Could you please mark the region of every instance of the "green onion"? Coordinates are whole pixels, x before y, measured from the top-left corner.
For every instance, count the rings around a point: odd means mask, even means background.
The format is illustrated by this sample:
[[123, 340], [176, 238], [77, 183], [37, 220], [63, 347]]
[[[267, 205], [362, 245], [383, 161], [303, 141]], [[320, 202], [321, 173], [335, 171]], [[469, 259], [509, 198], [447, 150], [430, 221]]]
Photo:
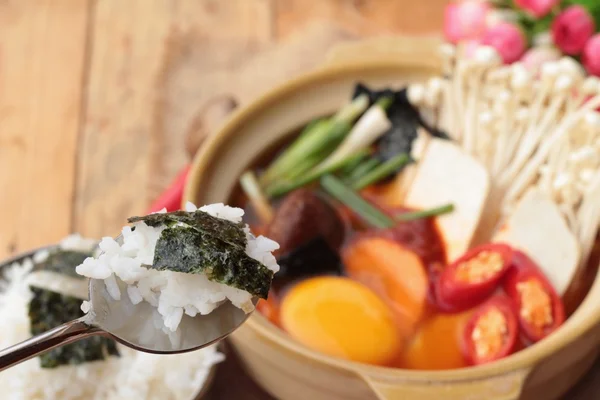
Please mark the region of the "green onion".
[[298, 140], [299, 140], [309, 132], [314, 129], [317, 125], [326, 121], [326, 118], [317, 118], [308, 123], [302, 130], [297, 139]]
[[293, 173], [304, 159], [310, 159], [321, 152], [325, 153], [316, 163], [320, 162], [328, 156], [328, 152], [323, 152], [323, 150], [328, 148], [332, 145], [337, 146], [349, 132], [355, 119], [364, 112], [368, 105], [368, 97], [362, 94], [340, 110], [337, 114], [330, 118], [322, 121], [316, 122], [312, 128], [306, 131], [287, 148], [267, 169], [261, 178], [260, 183], [264, 186], [268, 185], [278, 180], [287, 178], [288, 174]]
[[344, 159], [340, 160], [324, 169], [320, 170], [313, 170], [296, 180], [291, 182], [279, 182], [266, 188], [266, 193], [270, 198], [274, 197], [278, 197], [298, 188], [308, 184], [320, 178], [322, 175], [334, 172], [349, 163], [353, 163], [357, 160], [361, 160], [368, 156], [369, 152], [365, 149], [362, 150]]
[[363, 159], [357, 159], [353, 161], [355, 162], [350, 162], [345, 165], [340, 171], [340, 175], [345, 179], [349, 177], [355, 169], [363, 163]]
[[303, 160], [296, 166], [294, 170], [289, 172], [283, 179], [283, 177], [267, 186], [267, 188], [271, 186], [275, 185], [279, 183], [284, 179], [287, 181], [292, 181], [298, 179], [304, 175], [308, 171], [312, 169], [315, 165], [319, 163], [320, 157], [319, 153], [314, 156]]
[[390, 228], [394, 226], [396, 222], [405, 222], [445, 214], [454, 211], [453, 203], [427, 210], [403, 213], [397, 215], [392, 219], [361, 197], [358, 193], [335, 177], [331, 175], [325, 175], [321, 177], [321, 185], [325, 191], [340, 202], [348, 207], [367, 222], [377, 228]]
[[375, 158], [371, 158], [363, 162], [352, 171], [352, 173], [348, 176], [347, 183], [351, 184], [352, 182], [356, 182], [369, 172], [375, 168], [379, 165], [379, 160]]
[[240, 177], [240, 184], [244, 192], [248, 197], [262, 223], [268, 223], [272, 220], [274, 213], [270, 204], [262, 192], [259, 184], [254, 173], [252, 171], [248, 171]]
[[365, 174], [360, 178], [356, 180], [351, 184], [352, 188], [358, 191], [387, 177], [395, 172], [402, 167], [410, 162], [410, 158], [408, 154], [404, 153], [395, 156]]
[[389, 228], [394, 226], [395, 222], [382, 212], [365, 200], [358, 194], [335, 177], [331, 175], [325, 175], [321, 177], [321, 186], [333, 197], [350, 208], [358, 215], [371, 225], [377, 228]]
[[351, 154], [368, 147], [393, 126], [386, 114], [384, 106], [391, 104], [391, 99], [385, 98], [372, 105], [368, 110], [367, 109], [354, 125], [349, 133], [331, 154], [316, 167], [318, 169], [324, 169]]
[[375, 104], [382, 108], [383, 110], [387, 110], [390, 107], [394, 100], [393, 97], [389, 96], [390, 97], [383, 97], [378, 100]]
[[440, 215], [452, 212], [454, 209], [454, 204], [446, 204], [446, 205], [430, 209], [411, 212], [402, 213], [395, 215], [394, 219], [403, 222], [408, 221]]

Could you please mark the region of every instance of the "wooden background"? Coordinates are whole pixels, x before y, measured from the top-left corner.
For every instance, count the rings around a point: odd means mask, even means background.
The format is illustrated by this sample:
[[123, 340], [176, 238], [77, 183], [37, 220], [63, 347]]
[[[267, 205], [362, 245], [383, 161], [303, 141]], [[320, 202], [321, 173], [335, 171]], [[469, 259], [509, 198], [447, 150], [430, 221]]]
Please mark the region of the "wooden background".
[[23, 250], [53, 242], [73, 231], [92, 237], [115, 234], [127, 216], [142, 212], [189, 159], [199, 140], [236, 104], [243, 104], [283, 80], [317, 66], [331, 47], [342, 41], [376, 35], [437, 33], [440, 27], [444, 0], [411, 1], [405, 0], [0, 0], [0, 224], [0, 259]]
[[[0, 259], [14, 253], [56, 241], [73, 231], [91, 237], [115, 234], [128, 216], [142, 212], [188, 161], [202, 141], [236, 105], [243, 104], [282, 81], [318, 66], [332, 47], [341, 42], [380, 35], [400, 34], [440, 34], [444, 0], [17, 0], [0, 0]], [[220, 368], [210, 399], [269, 399], [242, 372], [234, 357], [230, 357]], [[599, 364], [567, 399], [598, 399]]]

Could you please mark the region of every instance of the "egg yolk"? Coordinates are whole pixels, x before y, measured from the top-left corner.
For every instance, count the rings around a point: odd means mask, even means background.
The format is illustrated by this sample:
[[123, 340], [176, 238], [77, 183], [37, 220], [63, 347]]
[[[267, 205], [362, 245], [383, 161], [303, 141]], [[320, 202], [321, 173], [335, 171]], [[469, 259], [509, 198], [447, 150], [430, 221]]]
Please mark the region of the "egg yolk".
[[458, 314], [439, 314], [432, 317], [424, 322], [413, 339], [408, 345], [399, 366], [404, 368], [426, 370], [435, 370], [457, 368], [465, 367], [467, 364], [462, 354], [460, 346], [461, 335], [471, 313], [466, 312]]
[[386, 365], [396, 358], [401, 348], [401, 343], [392, 312], [380, 298], [368, 288], [347, 278], [335, 277], [320, 277], [307, 280], [291, 288], [283, 300], [281, 307], [281, 323], [284, 329], [298, 341], [308, 347], [326, 354], [354, 361], [379, 365]]

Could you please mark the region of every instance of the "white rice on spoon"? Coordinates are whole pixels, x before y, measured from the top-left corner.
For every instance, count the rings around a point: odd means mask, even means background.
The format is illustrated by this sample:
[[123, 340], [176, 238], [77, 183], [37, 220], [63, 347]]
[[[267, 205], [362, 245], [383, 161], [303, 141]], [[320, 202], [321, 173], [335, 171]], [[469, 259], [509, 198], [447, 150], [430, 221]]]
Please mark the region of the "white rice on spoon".
[[[103, 279], [108, 292], [113, 299], [120, 300], [122, 296], [129, 296], [130, 301], [135, 304], [145, 301], [156, 307], [163, 320], [163, 332], [176, 332], [184, 313], [192, 317], [198, 314], [205, 315], [210, 313], [224, 301], [229, 300], [232, 304], [246, 312], [251, 312], [254, 308], [252, 301], [252, 296], [249, 292], [211, 281], [202, 273], [196, 274], [168, 271], [159, 271], [148, 267], [153, 264], [155, 248], [164, 226], [152, 227], [143, 222], [137, 222], [130, 226], [124, 227], [122, 231], [122, 245], [110, 237], [103, 238], [99, 246], [103, 253], [97, 258], [88, 258], [76, 270], [78, 274], [94, 279]], [[272, 252], [280, 247], [277, 243], [263, 236], [255, 237], [246, 225], [244, 229], [247, 239], [246, 254], [256, 260], [275, 273], [280, 269]], [[219, 203], [205, 206], [198, 209], [215, 217], [237, 223], [241, 222], [245, 211]], [[123, 294], [117, 283], [117, 277], [128, 285]], [[189, 202], [186, 206], [186, 211], [193, 212], [198, 208]], [[90, 311], [89, 303], [85, 302], [81, 308], [86, 312]]]

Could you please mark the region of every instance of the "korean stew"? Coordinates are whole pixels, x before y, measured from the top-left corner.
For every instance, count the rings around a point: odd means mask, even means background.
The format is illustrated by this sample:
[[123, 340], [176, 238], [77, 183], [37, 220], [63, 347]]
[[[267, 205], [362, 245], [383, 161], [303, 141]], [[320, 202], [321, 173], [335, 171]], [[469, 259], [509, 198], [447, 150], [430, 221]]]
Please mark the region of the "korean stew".
[[[258, 309], [263, 316], [306, 347], [329, 355], [368, 364], [413, 369], [451, 369], [492, 362], [534, 344], [557, 331], [582, 300], [597, 269], [596, 242], [600, 212], [600, 130], [594, 104], [598, 98], [573, 104], [567, 95], [559, 91], [561, 77], [575, 74], [567, 61], [557, 63], [552, 74], [529, 75], [519, 64], [503, 66], [484, 50], [471, 60], [446, 54], [446, 75], [403, 88], [375, 90], [359, 83], [347, 102], [334, 114], [310, 122], [280, 149], [266, 153], [266, 161], [257, 163], [240, 177], [240, 190], [232, 201], [253, 216], [252, 230], [270, 237], [281, 245], [275, 254], [282, 270], [275, 275], [268, 299], [260, 301]], [[572, 76], [571, 94], [587, 81], [584, 77]], [[534, 90], [548, 84], [552, 90]]]

